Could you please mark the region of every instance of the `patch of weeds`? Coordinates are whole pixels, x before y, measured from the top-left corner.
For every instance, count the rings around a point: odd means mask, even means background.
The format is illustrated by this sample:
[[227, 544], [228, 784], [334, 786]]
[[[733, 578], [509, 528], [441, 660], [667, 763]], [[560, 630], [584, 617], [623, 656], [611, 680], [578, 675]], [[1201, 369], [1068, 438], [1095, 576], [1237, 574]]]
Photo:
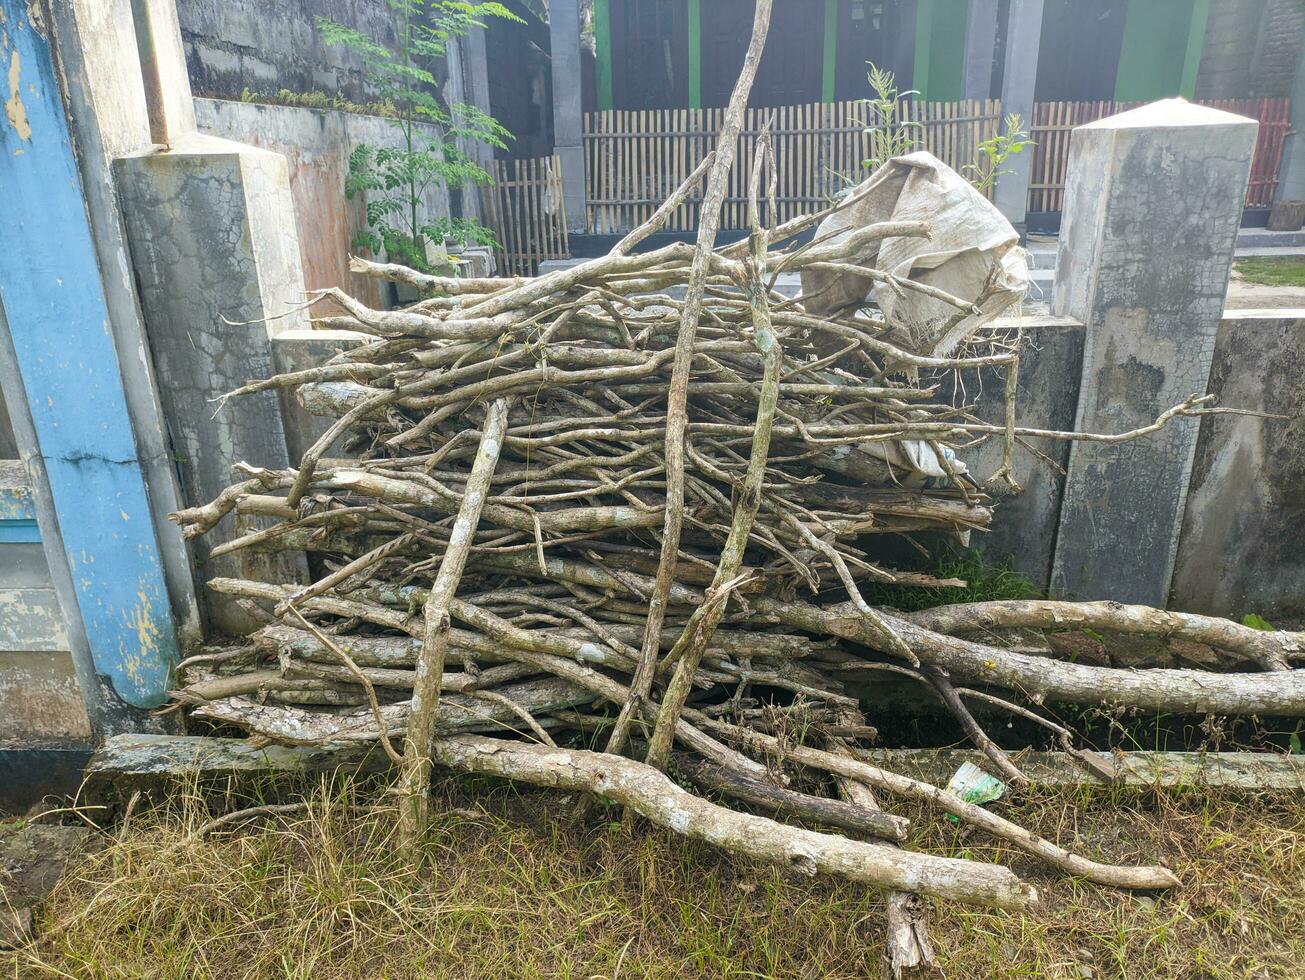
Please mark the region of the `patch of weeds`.
[[242, 90], [239, 101], [247, 103], [325, 110], [335, 110], [351, 114], [379, 116], [393, 118], [398, 114], [393, 101], [355, 103], [339, 95], [333, 96], [319, 90], [299, 92], [284, 88], [274, 92], [253, 91], [247, 87]]
[[[142, 812], [66, 873], [41, 915], [42, 940], [24, 950], [0, 950], [0, 976], [41, 977], [391, 977], [827, 977], [839, 980], [879, 975], [884, 933], [883, 895], [869, 888], [824, 877], [810, 878], [722, 855], [709, 846], [640, 824], [635, 834], [609, 833], [601, 813], [575, 820], [574, 795], [437, 779], [428, 867], [416, 872], [398, 856], [393, 799], [330, 789], [316, 791], [306, 811], [199, 840], [192, 833], [211, 814], [197, 797], [182, 798], [166, 809]], [[885, 805], [911, 820], [908, 848], [1006, 864], [1040, 890], [1041, 906], [1021, 914], [931, 901], [930, 924], [942, 975], [961, 979], [999, 977], [1298, 977], [1305, 950], [1299, 910], [1305, 906], [1305, 810], [1299, 798], [1208, 790], [1094, 790], [1082, 787], [1036, 792], [991, 806], [1040, 834], [1102, 861], [1165, 863], [1179, 875], [1183, 887], [1157, 895], [1115, 891], [1059, 874], [970, 827], [954, 827], [921, 805], [885, 798]]]
[[1254, 629], [1262, 631], [1275, 631], [1275, 627], [1268, 621], [1259, 615], [1252, 613], [1247, 613], [1241, 619], [1241, 624]]
[[965, 586], [931, 587], [867, 583], [860, 588], [868, 604], [891, 607], [908, 613], [936, 606], [963, 603], [1036, 598], [1040, 593], [1032, 582], [1015, 570], [1012, 558], [998, 564], [988, 564], [978, 552], [970, 551], [943, 557], [927, 572], [935, 578], [964, 580]]

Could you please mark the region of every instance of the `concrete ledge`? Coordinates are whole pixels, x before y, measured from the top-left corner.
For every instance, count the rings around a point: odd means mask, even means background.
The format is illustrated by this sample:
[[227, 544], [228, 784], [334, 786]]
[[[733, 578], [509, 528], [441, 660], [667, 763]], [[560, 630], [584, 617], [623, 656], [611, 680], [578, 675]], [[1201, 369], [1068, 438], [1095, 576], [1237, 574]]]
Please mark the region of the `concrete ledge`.
[[323, 747], [258, 746], [244, 739], [212, 737], [129, 734], [108, 738], [86, 764], [84, 796], [94, 804], [111, 806], [125, 802], [136, 791], [157, 797], [171, 789], [200, 787], [242, 798], [266, 799], [302, 790], [306, 784], [339, 771], [356, 776], [386, 771], [391, 763], [377, 744]]
[[[318, 778], [338, 773], [373, 774], [387, 771], [390, 763], [377, 746], [320, 747], [256, 746], [243, 739], [185, 736], [120, 735], [109, 739], [92, 757], [86, 769], [85, 795], [97, 803], [124, 801], [135, 791], [155, 795], [171, 786], [195, 783], [243, 797], [258, 788], [261, 798], [270, 790], [288, 792]], [[1253, 753], [1172, 753], [1096, 753], [1104, 764], [1116, 770], [1128, 787], [1193, 786], [1291, 792], [1305, 791], [1305, 758]], [[876, 750], [859, 752], [865, 759], [943, 786], [964, 761], [987, 767], [986, 760], [977, 750]], [[1061, 752], [1028, 752], [1016, 754], [1016, 760], [1035, 783], [1045, 786], [1101, 785]]]
[[[1200, 787], [1300, 793], [1305, 791], [1305, 757], [1243, 752], [1204, 753], [1194, 752], [1154, 752], [1122, 753], [1092, 752], [1107, 767], [1114, 770], [1126, 787]], [[988, 771], [992, 767], [983, 754], [976, 750], [946, 749], [877, 749], [857, 752], [865, 761], [943, 786], [966, 761]], [[1035, 785], [1054, 787], [1103, 785], [1063, 752], [1014, 752], [1013, 759]]]

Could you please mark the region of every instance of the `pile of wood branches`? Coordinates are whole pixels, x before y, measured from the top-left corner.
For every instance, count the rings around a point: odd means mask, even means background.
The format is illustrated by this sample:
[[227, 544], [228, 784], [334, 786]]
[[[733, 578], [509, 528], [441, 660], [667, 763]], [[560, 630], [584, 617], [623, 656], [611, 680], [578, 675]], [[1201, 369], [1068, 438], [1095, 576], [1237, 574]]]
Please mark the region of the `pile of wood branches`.
[[[902, 290], [929, 288], [873, 270], [864, 260], [886, 236], [928, 236], [925, 223], [876, 223], [836, 240], [791, 244], [829, 212], [768, 229], [759, 218], [772, 183], [763, 136], [751, 177], [752, 233], [746, 242], [715, 248], [715, 222], [770, 4], [761, 2], [749, 57], [718, 148], [650, 220], [601, 258], [532, 279], [448, 279], [358, 260], [354, 271], [411, 286], [428, 297], [403, 310], [372, 310], [337, 290], [329, 294], [344, 312], [324, 323], [371, 336], [319, 367], [252, 383], [238, 393], [291, 388], [305, 409], [334, 420], [293, 470], [241, 465], [243, 479], [210, 503], [173, 515], [193, 538], [234, 513], [273, 520], [214, 551], [308, 552], [313, 583], [217, 579], [209, 584], [265, 620], [247, 646], [187, 661], [177, 697], [193, 717], [284, 743], [378, 742], [400, 768], [407, 832], [422, 833], [431, 764], [600, 794], [667, 828], [803, 871], [839, 874], [893, 891], [896, 962], [928, 957], [917, 895], [1020, 908], [1036, 894], [1007, 867], [901, 851], [907, 821], [882, 809], [878, 795], [924, 801], [1069, 873], [1119, 887], [1160, 888], [1176, 883], [1168, 869], [1095, 863], [935, 787], [873, 766], [858, 751], [872, 733], [862, 715], [858, 683], [875, 670], [907, 675], [935, 694], [1013, 786], [1025, 778], [969, 712], [973, 702], [1040, 723], [1071, 753], [1074, 736], [1038, 710], [1043, 700], [1215, 714], [1305, 715], [1305, 672], [1289, 670], [1301, 638], [1212, 619], [1115, 604], [989, 603], [902, 614], [865, 602], [865, 583], [929, 584], [929, 577], [890, 569], [874, 557], [880, 535], [964, 534], [990, 522], [990, 502], [958, 460], [977, 438], [1002, 439], [1007, 466], [1022, 437], [1123, 439], [1019, 429], [1008, 397], [1005, 425], [984, 424], [920, 378], [1002, 365], [1013, 378], [1019, 345], [1003, 331], [987, 331], [951, 357], [910, 350], [868, 303], [817, 317], [773, 288], [778, 271], [847, 270]], [[1190, 639], [1225, 652], [1236, 671], [1128, 670], [1069, 663], [964, 638], [991, 627], [1072, 625]], [[699, 243], [634, 251], [706, 179]], [[852, 834], [817, 833], [707, 801], [663, 775], [668, 770], [715, 795]], [[929, 292], [966, 318], [980, 299]], [[920, 446], [945, 476], [921, 477]], [[1207, 410], [1196, 398], [1158, 420]]]

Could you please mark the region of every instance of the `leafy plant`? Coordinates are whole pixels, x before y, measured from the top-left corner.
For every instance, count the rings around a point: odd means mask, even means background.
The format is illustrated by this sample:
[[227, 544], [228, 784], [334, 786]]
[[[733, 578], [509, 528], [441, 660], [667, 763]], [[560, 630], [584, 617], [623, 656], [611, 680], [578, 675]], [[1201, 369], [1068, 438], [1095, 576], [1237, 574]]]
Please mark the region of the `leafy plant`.
[[1026, 137], [1030, 135], [1023, 127], [1023, 120], [1019, 114], [1013, 113], [1005, 116], [1004, 129], [992, 137], [979, 143], [976, 162], [965, 166], [964, 170], [972, 185], [981, 193], [987, 194], [995, 184], [999, 176], [1013, 172], [1002, 167], [1010, 157], [1023, 151], [1035, 143]]
[[[922, 128], [922, 123], [901, 119], [903, 99], [920, 94], [914, 90], [898, 92], [894, 74], [869, 63], [868, 81], [875, 96], [858, 101], [868, 107], [868, 117], [865, 131], [870, 141], [870, 156], [861, 163], [864, 168], [874, 170], [893, 157], [907, 153], [920, 144], [916, 132]], [[978, 145], [976, 161], [962, 167], [967, 179], [980, 193], [987, 194], [1002, 174], [1011, 173], [1003, 167], [1008, 159], [1034, 145], [1025, 129], [1020, 115], [1013, 113], [1005, 116], [1004, 127], [997, 134]]]
[[979, 552], [971, 550], [943, 555], [928, 569], [929, 574], [940, 580], [961, 580], [965, 585], [922, 586], [867, 582], [861, 585], [862, 596], [871, 604], [892, 607], [907, 613], [938, 606], [958, 603], [1036, 598], [1040, 592], [1033, 583], [1014, 568], [1013, 558], [994, 564], [987, 563]]
[[894, 73], [876, 66], [871, 61], [867, 78], [875, 97], [857, 101], [868, 107], [865, 131], [870, 141], [870, 157], [862, 161], [862, 166], [873, 171], [892, 158], [908, 152], [919, 144], [913, 133], [921, 124], [900, 119], [902, 100], [919, 92], [915, 90], [898, 92]]
[[510, 134], [493, 117], [474, 106], [461, 103], [446, 104], [439, 98], [437, 81], [427, 65], [445, 57], [449, 41], [485, 26], [488, 18], [521, 21], [499, 2], [471, 3], [464, 0], [386, 0], [396, 19], [398, 41], [394, 50], [355, 29], [321, 17], [316, 22], [325, 42], [349, 49], [362, 59], [367, 81], [382, 103], [393, 106], [392, 122], [403, 138], [401, 147], [381, 147], [361, 143], [351, 152], [344, 193], [351, 200], [361, 193], [366, 195], [366, 227], [354, 238], [354, 245], [424, 272], [434, 271], [427, 246], [442, 247], [446, 240], [493, 245], [493, 232], [469, 218], [430, 218], [423, 213], [424, 194], [433, 186], [459, 187], [469, 183], [487, 184], [491, 177], [462, 148], [468, 141], [505, 149]]
[[1250, 628], [1262, 631], [1275, 631], [1275, 627], [1268, 621], [1262, 617], [1253, 613], [1247, 613], [1241, 619], [1241, 624]]

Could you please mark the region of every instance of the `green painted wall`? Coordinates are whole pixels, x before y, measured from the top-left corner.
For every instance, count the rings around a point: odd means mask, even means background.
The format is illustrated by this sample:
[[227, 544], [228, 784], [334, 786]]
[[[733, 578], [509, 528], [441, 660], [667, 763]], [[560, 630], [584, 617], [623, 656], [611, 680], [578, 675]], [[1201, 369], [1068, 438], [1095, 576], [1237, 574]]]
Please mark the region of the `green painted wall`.
[[688, 0], [687, 21], [688, 69], [688, 88], [689, 108], [698, 109], [702, 107], [701, 86], [701, 13], [700, 0]]
[[1189, 32], [1180, 89], [1180, 93], [1185, 99], [1195, 99], [1197, 76], [1204, 47], [1210, 0], [1195, 0]]
[[821, 101], [828, 103], [835, 101], [837, 62], [837, 51], [839, 0], [825, 0], [822, 72], [822, 82]]
[[610, 0], [594, 0], [594, 17], [596, 60], [596, 82], [598, 110], [611, 110], [614, 104], [612, 66], [612, 40], [611, 35]]
[[[1205, 0], [1130, 0], [1126, 15], [1123, 40], [1116, 80], [1115, 99], [1119, 101], [1148, 101], [1184, 94], [1184, 88], [1193, 93], [1204, 33], [1206, 5]], [[1192, 35], [1200, 35], [1193, 44]], [[1188, 65], [1194, 58], [1196, 65]]]
[[918, 90], [920, 99], [931, 101], [958, 101], [962, 96], [968, 0], [918, 0], [916, 14], [915, 59], [911, 88]]

